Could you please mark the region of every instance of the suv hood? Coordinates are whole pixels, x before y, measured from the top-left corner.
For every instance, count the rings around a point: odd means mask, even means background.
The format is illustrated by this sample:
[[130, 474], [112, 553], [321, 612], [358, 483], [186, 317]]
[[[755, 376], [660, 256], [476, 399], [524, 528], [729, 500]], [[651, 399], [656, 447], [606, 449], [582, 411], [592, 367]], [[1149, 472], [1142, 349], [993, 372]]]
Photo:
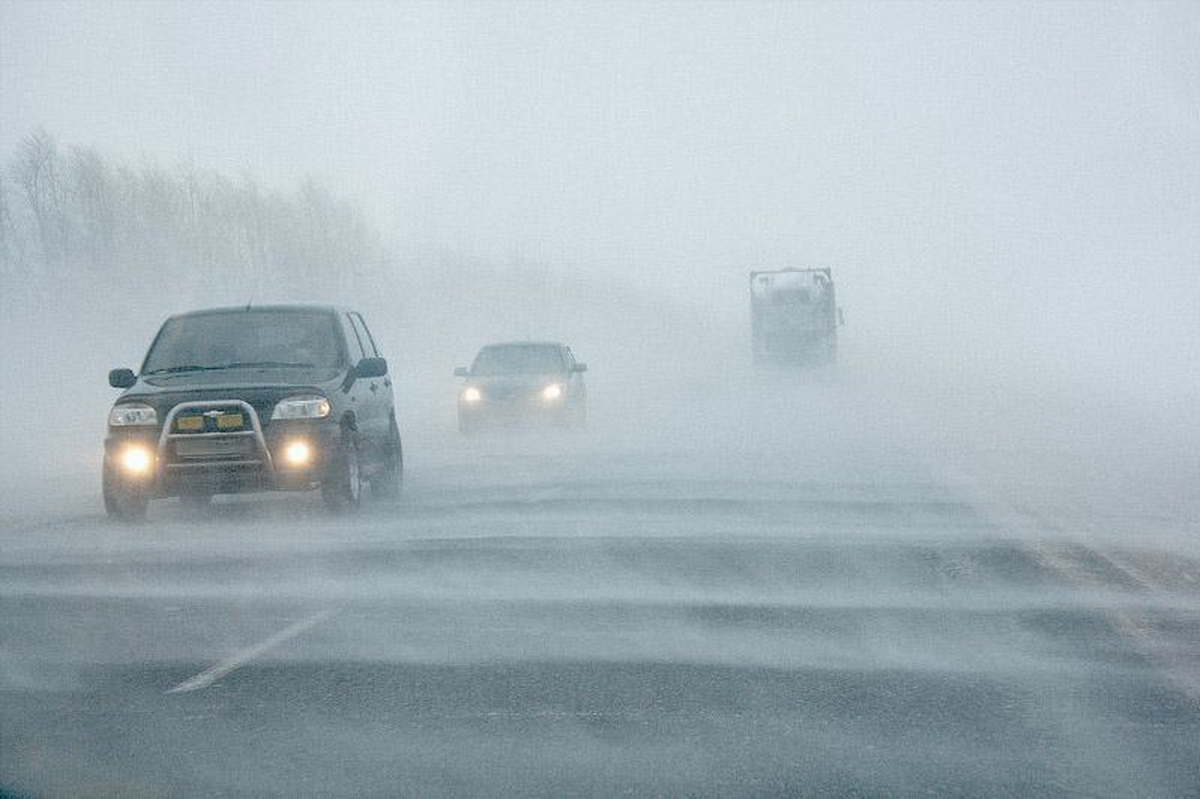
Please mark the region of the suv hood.
[[[331, 376], [332, 380], [324, 381], [298, 382], [291, 380], [268, 381], [258, 370], [228, 370], [230, 371], [156, 376], [141, 380], [121, 395], [116, 402], [140, 402], [154, 407], [161, 421], [178, 403], [196, 401], [243, 400], [251, 405], [265, 425], [277, 403], [286, 397], [304, 394], [322, 394], [329, 396], [341, 389], [341, 374], [337, 372], [325, 372], [322, 376]], [[247, 379], [240, 381], [234, 371], [243, 373]], [[193, 379], [186, 382], [178, 381], [183, 376]], [[296, 370], [291, 370], [295, 376], [314, 376], [298, 374]], [[203, 380], [198, 381], [193, 378], [203, 375]]]

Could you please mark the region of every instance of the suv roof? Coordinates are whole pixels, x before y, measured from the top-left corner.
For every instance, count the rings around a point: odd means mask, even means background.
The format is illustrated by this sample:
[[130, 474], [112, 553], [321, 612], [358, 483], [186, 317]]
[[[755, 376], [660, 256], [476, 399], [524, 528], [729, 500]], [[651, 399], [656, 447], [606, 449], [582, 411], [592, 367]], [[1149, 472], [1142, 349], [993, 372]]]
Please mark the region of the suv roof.
[[327, 304], [313, 303], [289, 303], [285, 304], [254, 305], [250, 304], [243, 306], [227, 306], [199, 309], [173, 314], [171, 318], [220, 313], [235, 313], [251, 311], [282, 312], [299, 311], [337, 313], [350, 312], [352, 309]]

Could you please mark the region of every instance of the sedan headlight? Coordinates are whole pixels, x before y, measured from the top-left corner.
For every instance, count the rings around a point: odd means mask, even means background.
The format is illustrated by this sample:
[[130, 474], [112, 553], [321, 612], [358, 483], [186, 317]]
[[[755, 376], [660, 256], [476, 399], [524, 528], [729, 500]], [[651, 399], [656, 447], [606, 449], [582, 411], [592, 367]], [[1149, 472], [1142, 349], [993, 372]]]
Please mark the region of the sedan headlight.
[[134, 426], [153, 425], [157, 424], [157, 414], [154, 408], [146, 404], [134, 403], [116, 404], [109, 413], [109, 426]]
[[563, 387], [559, 384], [553, 383], [546, 386], [542, 391], [541, 396], [544, 401], [553, 402], [561, 398], [563, 391]]
[[283, 399], [276, 404], [271, 417], [272, 420], [306, 419], [318, 419], [330, 415], [331, 407], [327, 398], [319, 396], [296, 396]]

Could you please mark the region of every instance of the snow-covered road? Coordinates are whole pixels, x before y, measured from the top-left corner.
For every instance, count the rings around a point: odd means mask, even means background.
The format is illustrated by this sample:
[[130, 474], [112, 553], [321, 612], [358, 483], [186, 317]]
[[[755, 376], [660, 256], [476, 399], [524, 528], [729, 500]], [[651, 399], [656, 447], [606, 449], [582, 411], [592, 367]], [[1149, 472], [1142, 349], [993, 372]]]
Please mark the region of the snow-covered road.
[[328, 515], [315, 494], [222, 498], [201, 514], [169, 501], [153, 505], [148, 523], [124, 527], [104, 521], [95, 486], [79, 479], [41, 485], [5, 506], [0, 558], [0, 788], [30, 795], [257, 794], [553, 795], [942, 794], [1181, 796], [1200, 792], [1200, 557], [1190, 502], [1110, 502], [1075, 471], [1065, 472], [1025, 445], [958, 447], [925, 434], [875, 435], [891, 421], [818, 402], [811, 425], [773, 425], [785, 403], [735, 415], [711, 398], [711, 425], [657, 418], [623, 436], [600, 394], [594, 428], [583, 436], [462, 438], [436, 425], [411, 433], [405, 495], [398, 503], [367, 503], [355, 518]]

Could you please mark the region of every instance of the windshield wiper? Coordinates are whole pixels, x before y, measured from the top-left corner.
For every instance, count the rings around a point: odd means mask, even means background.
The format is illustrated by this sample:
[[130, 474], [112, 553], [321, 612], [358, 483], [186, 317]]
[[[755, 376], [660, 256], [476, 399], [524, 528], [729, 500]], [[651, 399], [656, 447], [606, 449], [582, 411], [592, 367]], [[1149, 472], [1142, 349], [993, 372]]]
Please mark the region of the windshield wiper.
[[143, 374], [150, 375], [172, 373], [176, 373], [262, 367], [316, 368], [315, 364], [304, 362], [263, 361], [255, 361], [253, 362], [238, 362], [214, 365], [180, 365], [155, 369], [147, 371]]
[[316, 364], [305, 362], [262, 361], [256, 361], [252, 362], [238, 362], [226, 364], [213, 368], [222, 368], [226, 369], [239, 368], [266, 367], [283, 367], [306, 368], [315, 368]]
[[149, 375], [198, 371], [216, 370], [226, 368], [222, 366], [181, 365], [180, 365], [176, 366], [166, 367], [145, 371], [144, 374]]

